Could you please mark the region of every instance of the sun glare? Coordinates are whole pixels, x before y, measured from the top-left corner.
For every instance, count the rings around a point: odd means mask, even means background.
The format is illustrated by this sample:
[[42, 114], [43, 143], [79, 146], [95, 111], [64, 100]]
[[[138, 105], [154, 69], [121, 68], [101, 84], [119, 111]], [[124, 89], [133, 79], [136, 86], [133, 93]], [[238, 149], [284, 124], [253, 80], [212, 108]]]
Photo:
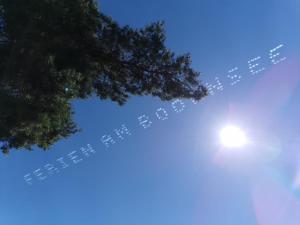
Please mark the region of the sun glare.
[[248, 143], [248, 140], [245, 133], [238, 127], [236, 126], [231, 125], [224, 127], [220, 132], [220, 140], [223, 147], [230, 148], [240, 148], [244, 146]]

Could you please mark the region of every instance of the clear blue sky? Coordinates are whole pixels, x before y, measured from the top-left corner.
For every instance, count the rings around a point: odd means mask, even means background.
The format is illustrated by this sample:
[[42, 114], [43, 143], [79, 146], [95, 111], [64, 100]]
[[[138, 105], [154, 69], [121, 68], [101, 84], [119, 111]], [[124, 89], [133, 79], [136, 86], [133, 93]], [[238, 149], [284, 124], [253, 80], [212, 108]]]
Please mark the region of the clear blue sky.
[[[0, 225], [9, 225], [166, 225], [300, 225], [300, 143], [299, 108], [300, 48], [300, 2], [296, 0], [254, 0], [250, 1], [216, 0], [153, 0], [149, 1], [127, 0], [102, 0], [99, 5], [103, 12], [110, 15], [121, 24], [141, 27], [153, 21], [162, 20], [166, 21], [167, 45], [177, 53], [191, 52], [193, 67], [202, 72], [202, 80], [213, 84], [217, 76], [225, 89], [195, 105], [190, 101], [184, 101], [185, 107], [182, 112], [175, 112], [171, 104], [149, 97], [134, 97], [123, 107], [96, 99], [74, 102], [75, 119], [84, 131], [58, 143], [49, 151], [36, 150], [32, 152], [20, 151], [12, 152], [8, 157], [0, 156]], [[242, 152], [222, 152], [218, 143], [219, 128], [228, 123], [235, 123], [244, 128], [254, 143]], [[277, 51], [288, 59], [274, 66], [269, 57], [269, 51], [280, 44], [285, 45]], [[243, 79], [232, 87], [227, 76], [229, 70], [236, 67]], [[249, 71], [248, 60], [261, 56], [257, 69], [264, 67], [264, 71], [254, 75]], [[122, 140], [115, 135], [114, 130], [120, 128], [123, 123], [130, 131], [131, 135]], [[138, 116], [147, 115], [152, 121], [151, 127], [145, 129], [139, 124]], [[81, 153], [80, 148], [90, 143], [97, 153], [87, 157]], [[101, 141], [102, 135], [111, 135], [116, 142], [107, 149]], [[155, 114], [158, 108], [164, 108], [168, 114], [168, 120], [159, 120]], [[45, 167], [49, 163], [58, 168], [59, 174], [48, 175]], [[74, 164], [68, 155], [75, 150], [73, 156], [83, 160]], [[57, 160], [61, 156], [68, 165], [64, 170]], [[30, 172], [32, 185], [27, 184], [23, 177]], [[38, 177], [32, 172], [38, 169], [45, 174]], [[44, 175], [48, 177], [44, 180], [38, 180]]]

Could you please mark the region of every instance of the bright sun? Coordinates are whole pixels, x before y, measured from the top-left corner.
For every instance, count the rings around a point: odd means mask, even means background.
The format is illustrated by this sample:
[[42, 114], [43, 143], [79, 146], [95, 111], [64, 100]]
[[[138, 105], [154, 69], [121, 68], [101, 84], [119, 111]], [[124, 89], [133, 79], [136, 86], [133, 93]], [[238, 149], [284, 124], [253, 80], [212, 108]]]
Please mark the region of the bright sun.
[[238, 127], [236, 126], [231, 125], [224, 127], [220, 132], [220, 139], [222, 146], [226, 147], [227, 148], [240, 148], [244, 146], [248, 143], [248, 140], [245, 133]]

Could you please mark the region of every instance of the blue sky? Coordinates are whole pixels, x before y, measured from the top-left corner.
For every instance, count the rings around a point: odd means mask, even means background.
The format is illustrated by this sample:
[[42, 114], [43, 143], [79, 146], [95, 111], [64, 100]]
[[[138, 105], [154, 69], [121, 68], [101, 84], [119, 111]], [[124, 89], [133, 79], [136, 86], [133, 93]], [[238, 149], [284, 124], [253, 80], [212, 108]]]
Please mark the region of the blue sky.
[[[49, 151], [36, 150], [32, 152], [20, 151], [12, 152], [8, 157], [0, 155], [0, 225], [64, 225], [68, 224], [77, 225], [183, 225], [298, 225], [300, 220], [300, 140], [299, 116], [300, 40], [300, 2], [296, 0], [235, 1], [193, 0], [137, 1], [104, 0], [99, 3], [100, 9], [123, 25], [127, 24], [137, 28], [158, 20], [166, 21], [167, 45], [178, 54], [188, 52], [192, 55], [193, 67], [202, 73], [202, 80], [213, 85], [217, 76], [225, 89], [195, 104], [185, 99], [183, 112], [180, 103], [163, 102], [151, 97], [133, 97], [124, 107], [94, 98], [73, 102], [76, 121], [84, 131], [58, 143]], [[237, 124], [247, 131], [254, 144], [239, 152], [223, 152], [218, 143], [218, 135], [220, 128], [229, 123]], [[269, 58], [269, 51], [281, 44], [285, 45], [278, 50], [282, 54], [276, 58], [287, 57], [284, 61], [274, 65]], [[258, 69], [264, 67], [264, 71], [254, 75], [248, 69], [248, 61], [260, 56]], [[227, 76], [229, 70], [236, 67], [242, 79], [232, 87]], [[116, 143], [107, 148], [101, 141], [102, 135], [111, 135]], [[132, 135], [123, 134], [123, 141], [113, 131], [120, 128], [123, 123]], [[138, 119], [143, 114], [152, 121], [151, 127], [144, 129]], [[91, 145], [96, 152], [86, 157], [79, 148]], [[60, 172], [52, 175], [46, 173], [46, 164], [53, 164]], [[156, 112], [162, 113], [163, 109], [168, 113], [167, 119], [161, 120], [156, 116]], [[32, 185], [28, 185], [22, 177], [30, 173]], [[64, 169], [57, 159], [62, 157], [68, 167]], [[45, 173], [37, 178], [33, 171]], [[48, 176], [43, 180], [38, 180], [43, 176]]]

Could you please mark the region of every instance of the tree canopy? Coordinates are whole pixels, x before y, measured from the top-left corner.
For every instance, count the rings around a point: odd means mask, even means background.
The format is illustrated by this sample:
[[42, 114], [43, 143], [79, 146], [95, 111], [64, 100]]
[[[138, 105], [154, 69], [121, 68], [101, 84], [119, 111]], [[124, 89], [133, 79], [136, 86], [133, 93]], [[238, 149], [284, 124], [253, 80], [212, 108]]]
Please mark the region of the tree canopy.
[[53, 143], [78, 131], [77, 127], [73, 120], [73, 112], [70, 101], [79, 98], [83, 99], [95, 94], [101, 99], [108, 99], [123, 105], [130, 96], [138, 95], [142, 96], [147, 95], [155, 96], [165, 101], [177, 98], [190, 98], [198, 100], [207, 95], [207, 90], [199, 80], [199, 73], [191, 68], [191, 60], [188, 54], [177, 56], [165, 46], [165, 35], [163, 22], [153, 23], [141, 29], [137, 29], [126, 26], [121, 26], [109, 17], [100, 12], [96, 3], [92, 0], [0, 0], [0, 145], [3, 152], [7, 153], [11, 149], [32, 149], [33, 145], [45, 149], [49, 148]]

